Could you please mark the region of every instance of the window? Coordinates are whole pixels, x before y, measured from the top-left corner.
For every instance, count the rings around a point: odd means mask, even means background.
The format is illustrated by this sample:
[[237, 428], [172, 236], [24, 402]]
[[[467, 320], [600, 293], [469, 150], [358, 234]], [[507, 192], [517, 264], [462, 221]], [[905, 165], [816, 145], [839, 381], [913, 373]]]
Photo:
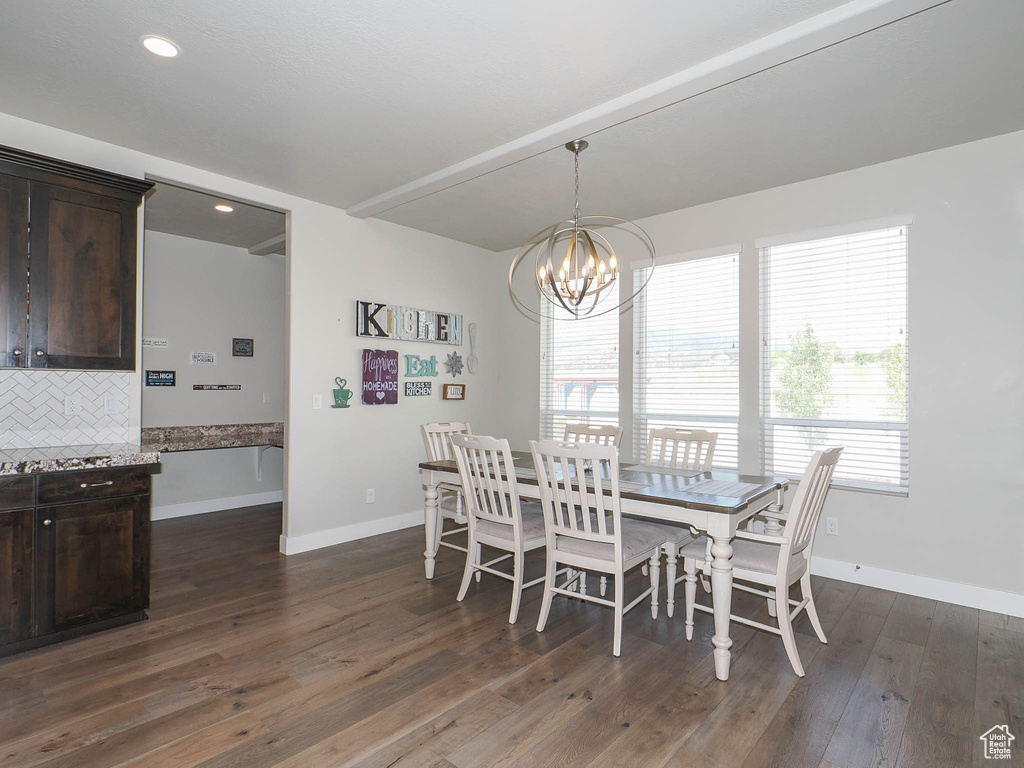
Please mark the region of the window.
[[907, 350], [907, 313], [908, 227], [894, 226], [849, 235], [785, 243], [760, 243], [762, 363], [762, 456], [764, 471], [798, 478], [814, 450], [826, 445], [841, 444], [846, 446], [833, 479], [837, 485], [902, 493], [908, 491]]
[[[541, 318], [540, 410], [540, 434], [542, 439], [561, 439], [567, 423], [619, 424], [618, 366], [619, 350], [619, 311], [613, 311], [591, 318], [575, 319], [565, 310], [542, 299], [544, 306]], [[618, 303], [618, 281], [606, 290], [602, 300], [612, 306]]]
[[[736, 468], [739, 406], [738, 291], [738, 253], [729, 253], [656, 267], [646, 288], [638, 298], [634, 312], [634, 455], [639, 462], [645, 458], [649, 429], [666, 426], [706, 429], [719, 433], [714, 459], [715, 466]], [[647, 276], [641, 271], [637, 278], [642, 279]]]

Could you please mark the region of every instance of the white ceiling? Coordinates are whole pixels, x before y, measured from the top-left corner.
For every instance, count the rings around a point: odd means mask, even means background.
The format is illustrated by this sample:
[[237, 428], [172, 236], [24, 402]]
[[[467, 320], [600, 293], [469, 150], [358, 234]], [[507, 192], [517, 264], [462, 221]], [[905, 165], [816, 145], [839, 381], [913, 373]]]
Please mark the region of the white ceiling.
[[[1018, 39], [1024, 23], [1022, 0], [772, 0], [636, 0], [628, 5], [610, 0], [496, 3], [456, 0], [419, 3], [378, 0], [217, 0], [104, 1], [35, 0], [6, 7], [0, 31], [0, 110], [319, 201], [503, 251], [570, 211], [571, 155], [558, 147], [576, 130], [590, 135], [591, 147], [582, 157], [584, 209], [635, 218], [1024, 128], [1024, 49]], [[164, 34], [183, 48], [177, 60], [157, 59], [138, 45], [142, 34]], [[655, 103], [647, 96], [656, 81], [674, 78], [693, 87], [663, 90], [664, 104], [687, 99], [632, 120]]]
[[[249, 249], [285, 233], [285, 214], [234, 200], [164, 183], [158, 183], [146, 199], [145, 214], [145, 230], [187, 237]], [[229, 213], [218, 212], [214, 206], [218, 204], [229, 204], [234, 210]], [[284, 252], [283, 244], [272, 252]]]

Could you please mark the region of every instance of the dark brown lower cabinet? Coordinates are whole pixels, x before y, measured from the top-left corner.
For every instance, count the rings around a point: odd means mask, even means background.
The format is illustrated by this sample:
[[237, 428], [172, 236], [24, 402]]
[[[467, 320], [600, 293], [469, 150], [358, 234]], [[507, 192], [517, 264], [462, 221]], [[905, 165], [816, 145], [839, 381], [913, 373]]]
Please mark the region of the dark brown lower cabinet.
[[37, 602], [36, 634], [46, 634], [142, 610], [148, 606], [149, 552], [149, 496], [134, 496], [37, 508], [35, 515], [37, 538], [36, 546]]
[[31, 629], [33, 526], [31, 509], [0, 511], [0, 643], [12, 643], [29, 637]]
[[[150, 557], [150, 480], [148, 468], [129, 467], [33, 475], [5, 484], [0, 477], [0, 656], [144, 618], [149, 599]], [[31, 508], [3, 511], [17, 503]]]

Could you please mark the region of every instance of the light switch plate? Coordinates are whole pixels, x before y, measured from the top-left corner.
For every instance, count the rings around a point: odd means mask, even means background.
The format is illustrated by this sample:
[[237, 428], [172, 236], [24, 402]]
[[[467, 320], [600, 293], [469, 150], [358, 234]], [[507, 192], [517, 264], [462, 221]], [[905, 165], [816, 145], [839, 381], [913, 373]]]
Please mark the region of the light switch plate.
[[120, 413], [120, 405], [116, 396], [112, 395], [104, 395], [104, 415], [115, 415]]
[[314, 394], [313, 397], [312, 406], [314, 410], [322, 409], [322, 394]]

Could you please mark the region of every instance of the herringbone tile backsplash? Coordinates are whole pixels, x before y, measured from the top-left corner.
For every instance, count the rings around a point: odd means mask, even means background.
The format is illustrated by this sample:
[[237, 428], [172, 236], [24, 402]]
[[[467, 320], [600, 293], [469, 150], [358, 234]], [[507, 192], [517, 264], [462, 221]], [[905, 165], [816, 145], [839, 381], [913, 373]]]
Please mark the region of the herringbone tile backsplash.
[[[0, 370], [0, 450], [88, 444], [123, 443], [129, 440], [129, 408], [130, 374], [107, 372]], [[65, 416], [64, 402], [67, 395], [80, 397], [81, 413]], [[107, 394], [117, 397], [119, 413], [108, 415], [104, 413], [104, 399]]]

